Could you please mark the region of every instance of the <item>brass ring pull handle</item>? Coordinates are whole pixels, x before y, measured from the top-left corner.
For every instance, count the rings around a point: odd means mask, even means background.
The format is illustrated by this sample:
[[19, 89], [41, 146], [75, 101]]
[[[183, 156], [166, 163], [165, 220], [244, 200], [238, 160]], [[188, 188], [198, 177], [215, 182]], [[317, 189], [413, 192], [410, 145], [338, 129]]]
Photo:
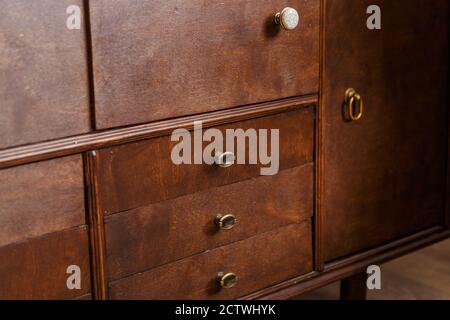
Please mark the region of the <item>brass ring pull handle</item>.
[[234, 215], [230, 214], [225, 215], [219, 214], [218, 214], [215, 219], [215, 222], [218, 227], [222, 230], [229, 230], [233, 228], [237, 221], [236, 217]]
[[225, 153], [218, 152], [214, 157], [214, 163], [219, 166], [225, 168], [229, 167], [233, 165], [235, 161], [235, 156], [233, 152], [223, 152]]
[[355, 121], [359, 120], [362, 117], [363, 113], [363, 102], [362, 97], [352, 88], [348, 88], [345, 94], [345, 104], [348, 108], [348, 115], [350, 119], [350, 120]]
[[217, 280], [222, 288], [227, 289], [234, 287], [237, 284], [238, 278], [234, 273], [227, 273], [219, 272], [217, 276]]

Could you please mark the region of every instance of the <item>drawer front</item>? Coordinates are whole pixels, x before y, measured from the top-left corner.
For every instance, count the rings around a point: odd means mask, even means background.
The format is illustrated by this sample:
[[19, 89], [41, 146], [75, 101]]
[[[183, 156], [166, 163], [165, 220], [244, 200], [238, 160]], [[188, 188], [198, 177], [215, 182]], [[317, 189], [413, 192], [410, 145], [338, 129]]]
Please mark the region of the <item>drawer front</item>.
[[[281, 226], [300, 222], [311, 217], [313, 210], [313, 164], [284, 170], [275, 176], [260, 177], [229, 185], [215, 188], [107, 217], [105, 222], [106, 236], [107, 268], [110, 280], [114, 280], [201, 252], [272, 230]], [[218, 214], [235, 216], [238, 222], [230, 229], [221, 229], [214, 220]]]
[[0, 246], [57, 231], [85, 224], [84, 195], [83, 168], [81, 155], [67, 157], [0, 170]]
[[70, 5], [77, 5], [83, 14], [83, 0], [0, 0], [1, 13], [0, 18], [0, 99], [1, 103], [0, 122], [0, 149], [12, 146], [58, 138], [88, 132], [90, 127], [88, 103], [88, 79], [84, 24], [81, 22], [81, 30], [68, 30], [65, 20], [71, 17], [65, 12]]
[[[198, 164], [189, 164], [176, 165], [172, 162], [171, 155], [172, 149], [178, 142], [171, 141], [170, 137], [161, 137], [155, 139], [103, 149], [98, 152], [99, 164], [99, 183], [100, 187], [99, 196], [103, 213], [108, 214], [118, 212], [173, 198], [218, 186], [225, 185], [250, 178], [259, 176], [261, 165], [237, 164], [227, 168], [222, 168], [216, 165]], [[314, 107], [308, 107], [278, 114], [234, 123], [218, 127], [222, 131], [226, 129], [279, 129], [279, 170], [299, 166], [313, 161], [314, 123]]]
[[[96, 126], [101, 129], [199, 113], [242, 105], [317, 92], [319, 75], [319, 13], [320, 1], [315, 0], [223, 1], [134, 0], [95, 0], [90, 3], [92, 29], [94, 82], [95, 86]], [[287, 6], [296, 8], [301, 16], [299, 26], [293, 31], [284, 31], [273, 23], [274, 14]]]
[[[110, 283], [110, 295], [112, 299], [232, 299], [240, 297], [255, 291], [312, 271], [312, 236], [309, 222], [290, 225], [246, 240], [212, 250], [183, 260], [123, 279]], [[227, 289], [222, 289], [216, 280], [218, 272], [235, 273], [238, 278], [238, 282], [234, 287]]]
[[[0, 300], [9, 299], [68, 299], [84, 295], [90, 292], [90, 278], [88, 232], [86, 225], [73, 229], [48, 235], [0, 248]], [[80, 267], [80, 281], [81, 289], [68, 290], [67, 283], [68, 277], [67, 268], [73, 265]]]

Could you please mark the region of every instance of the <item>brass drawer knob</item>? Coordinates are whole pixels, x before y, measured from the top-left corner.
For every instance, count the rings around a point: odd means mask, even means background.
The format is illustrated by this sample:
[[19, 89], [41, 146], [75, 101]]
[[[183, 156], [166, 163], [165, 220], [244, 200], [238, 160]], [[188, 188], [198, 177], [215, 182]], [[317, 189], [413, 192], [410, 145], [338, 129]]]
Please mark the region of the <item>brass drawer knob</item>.
[[299, 14], [296, 9], [289, 7], [285, 7], [282, 11], [275, 14], [275, 23], [280, 26], [284, 29], [289, 31], [294, 29], [298, 26], [300, 18]]
[[352, 88], [350, 88], [346, 90], [344, 99], [345, 101], [345, 105], [347, 108], [347, 113], [350, 120], [355, 121], [359, 120], [362, 117], [363, 113], [363, 102], [362, 97]]
[[224, 230], [228, 230], [233, 228], [237, 221], [236, 217], [234, 215], [230, 214], [224, 215], [220, 214], [216, 216], [215, 221], [216, 224], [220, 229]]
[[233, 152], [228, 152], [220, 153], [220, 152], [216, 154], [214, 158], [214, 163], [219, 166], [224, 168], [229, 167], [233, 165], [235, 161], [235, 156]]
[[234, 273], [227, 273], [219, 272], [217, 276], [217, 280], [222, 288], [228, 289], [233, 287], [237, 284], [238, 278]]

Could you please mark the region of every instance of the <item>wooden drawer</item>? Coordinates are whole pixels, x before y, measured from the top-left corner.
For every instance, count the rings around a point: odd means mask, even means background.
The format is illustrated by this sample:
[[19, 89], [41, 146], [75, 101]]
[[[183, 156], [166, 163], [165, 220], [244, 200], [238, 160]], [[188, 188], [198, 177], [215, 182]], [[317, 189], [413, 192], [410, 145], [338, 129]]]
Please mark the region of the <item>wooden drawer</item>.
[[[265, 287], [276, 284], [302, 274], [312, 271], [312, 236], [309, 221], [298, 224], [294, 224], [259, 235], [246, 240], [222, 247], [167, 265], [142, 273], [110, 283], [110, 298], [115, 299], [231, 299], [240, 297]], [[222, 289], [218, 284], [216, 277], [219, 272], [234, 272], [238, 277], [238, 282], [235, 287], [228, 289]]]
[[[67, 299], [81, 296], [90, 292], [90, 277], [88, 231], [86, 225], [76, 228], [52, 234], [0, 248], [0, 300], [7, 299]], [[67, 279], [71, 275], [67, 273], [67, 267], [74, 265], [80, 266], [81, 288], [69, 290], [67, 286]]]
[[[170, 137], [162, 137], [153, 139], [99, 150], [98, 155], [99, 200], [102, 210], [106, 215], [138, 207], [188, 194], [218, 186], [225, 185], [255, 177], [260, 175], [260, 165], [234, 165], [228, 168], [224, 168], [214, 165], [201, 164], [197, 165], [176, 165], [172, 162], [171, 155], [172, 147], [179, 142], [172, 142]], [[234, 129], [239, 128], [246, 130], [250, 128], [259, 129], [279, 129], [279, 170], [299, 166], [313, 161], [314, 123], [314, 107], [307, 107], [272, 115], [234, 123], [217, 127], [222, 131], [228, 128]]]
[[88, 81], [84, 23], [81, 24], [81, 30], [69, 30], [66, 26], [66, 20], [70, 16], [65, 12], [70, 5], [78, 5], [83, 15], [83, 0], [0, 0], [1, 13], [0, 20], [0, 100], [1, 107], [0, 118], [0, 149], [12, 146], [58, 138], [88, 132], [90, 128], [88, 97]]
[[[274, 176], [260, 177], [204, 191], [106, 217], [105, 223], [106, 235], [107, 269], [111, 281], [207, 250], [250, 237], [257, 234], [272, 230], [281, 226], [300, 222], [311, 217], [313, 210], [313, 164], [285, 170]], [[222, 230], [215, 224], [215, 217], [219, 214], [236, 216], [237, 222], [232, 229]]]
[[[318, 92], [319, 66], [319, 16], [320, 0], [267, 0], [208, 1], [146, 0], [137, 1], [121, 0], [95, 0], [90, 2], [92, 33], [96, 128], [101, 129], [193, 114], [310, 93]], [[298, 28], [288, 32], [281, 29], [273, 23], [274, 14], [287, 6], [294, 7], [299, 11], [301, 19]]]
[[83, 168], [82, 160], [80, 154], [48, 161], [39, 162], [22, 166], [0, 170], [0, 246], [57, 231], [85, 224], [84, 195]]

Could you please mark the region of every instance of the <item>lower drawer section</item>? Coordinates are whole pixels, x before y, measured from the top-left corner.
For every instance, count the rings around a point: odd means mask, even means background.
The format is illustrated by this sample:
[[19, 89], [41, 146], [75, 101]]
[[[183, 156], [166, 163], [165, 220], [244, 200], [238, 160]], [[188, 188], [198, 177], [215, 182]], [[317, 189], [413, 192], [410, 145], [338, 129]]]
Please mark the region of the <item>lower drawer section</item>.
[[[0, 248], [0, 300], [11, 299], [70, 299], [90, 293], [90, 277], [88, 231], [86, 225], [76, 228], [47, 235]], [[77, 285], [79, 276], [80, 289]]]
[[[159, 267], [152, 270], [115, 281], [109, 285], [111, 299], [234, 299], [294, 277], [312, 271], [312, 237], [310, 221], [309, 220], [299, 224], [294, 224], [284, 227], [241, 241], [193, 256], [180, 261]], [[225, 289], [220, 286], [217, 275], [220, 273], [234, 273], [238, 278], [237, 283], [231, 288]]]

